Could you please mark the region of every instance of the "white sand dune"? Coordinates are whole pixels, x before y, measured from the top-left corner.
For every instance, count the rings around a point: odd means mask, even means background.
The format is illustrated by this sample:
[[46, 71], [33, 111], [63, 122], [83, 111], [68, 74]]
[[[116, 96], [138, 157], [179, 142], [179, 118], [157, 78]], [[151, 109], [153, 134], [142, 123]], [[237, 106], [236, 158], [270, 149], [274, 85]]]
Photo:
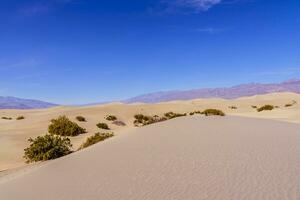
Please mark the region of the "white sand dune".
[[0, 178], [0, 197], [4, 200], [96, 200], [102, 199], [107, 200], [193, 200], [296, 200], [300, 199], [300, 125], [270, 120], [239, 117], [203, 117], [196, 116], [175, 119], [141, 128], [131, 130], [84, 150], [56, 160], [25, 168], [17, 172]]

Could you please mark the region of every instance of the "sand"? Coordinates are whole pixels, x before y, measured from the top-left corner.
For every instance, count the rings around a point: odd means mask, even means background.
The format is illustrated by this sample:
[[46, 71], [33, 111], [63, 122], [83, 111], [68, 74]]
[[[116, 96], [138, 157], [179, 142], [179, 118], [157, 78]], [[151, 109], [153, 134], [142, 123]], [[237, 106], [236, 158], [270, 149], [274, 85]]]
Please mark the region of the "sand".
[[[71, 120], [76, 121], [75, 117], [79, 115], [85, 116], [88, 122], [78, 122], [79, 125], [87, 129], [88, 133], [71, 139], [75, 149], [88, 137], [93, 134], [100, 131], [95, 125], [99, 122], [107, 122], [112, 129], [117, 135], [133, 128], [133, 115], [140, 113], [150, 115], [163, 115], [163, 113], [171, 111], [183, 113], [198, 110], [203, 110], [207, 108], [216, 108], [221, 109], [229, 115], [271, 119], [296, 123], [300, 123], [300, 95], [292, 93], [273, 93], [275, 94], [261, 95], [241, 98], [232, 100], [216, 99], [200, 99], [189, 101], [178, 101], [155, 104], [135, 104], [129, 105], [118, 103], [81, 107], [68, 107], [64, 106], [47, 109], [37, 110], [0, 110], [0, 166], [0, 171], [24, 166], [25, 162], [23, 158], [24, 150], [29, 144], [27, 141], [30, 136], [34, 138], [47, 132], [47, 128], [51, 119], [58, 117], [60, 115], [67, 115]], [[105, 120], [105, 115], [114, 114], [128, 125], [124, 127], [120, 127], [113, 125]], [[271, 104], [281, 107], [272, 111], [259, 113], [250, 106], [254, 105], [259, 106], [266, 104]], [[284, 105], [292, 102], [294, 100], [298, 102], [296, 105], [286, 108]], [[15, 117], [22, 115], [26, 117], [24, 120], [16, 121]], [[2, 116], [13, 117], [15, 120], [5, 120], [1, 119]], [[237, 106], [236, 110], [230, 109], [229, 106]]]
[[184, 199], [229, 200], [295, 200], [300, 199], [300, 143], [299, 124], [269, 120], [230, 116], [224, 117], [207, 117], [194, 116], [179, 118], [145, 127], [125, 131], [113, 138], [97, 144], [87, 149], [56, 160], [37, 165], [27, 167], [0, 178], [0, 198], [7, 200], [95, 200], [104, 199], [115, 200], [120, 199], [127, 200], [180, 200]]

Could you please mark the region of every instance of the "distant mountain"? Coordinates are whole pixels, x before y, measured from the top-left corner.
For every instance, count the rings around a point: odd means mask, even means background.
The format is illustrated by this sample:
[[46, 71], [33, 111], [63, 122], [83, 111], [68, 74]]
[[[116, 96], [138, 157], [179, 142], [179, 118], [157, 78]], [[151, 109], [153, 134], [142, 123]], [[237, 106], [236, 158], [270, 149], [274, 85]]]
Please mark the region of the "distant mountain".
[[137, 102], [146, 103], [153, 103], [170, 101], [177, 100], [188, 100], [200, 98], [219, 98], [232, 99], [242, 97], [249, 96], [279, 92], [289, 92], [300, 93], [300, 80], [291, 80], [280, 83], [274, 84], [263, 84], [255, 83], [239, 85], [231, 87], [215, 88], [210, 88], [198, 89], [183, 91], [172, 91], [152, 93], [143, 95], [128, 99], [123, 102], [127, 103], [133, 103]]
[[0, 109], [34, 109], [47, 108], [57, 106], [56, 104], [35, 100], [28, 99], [24, 99], [13, 97], [1, 97], [0, 95]]

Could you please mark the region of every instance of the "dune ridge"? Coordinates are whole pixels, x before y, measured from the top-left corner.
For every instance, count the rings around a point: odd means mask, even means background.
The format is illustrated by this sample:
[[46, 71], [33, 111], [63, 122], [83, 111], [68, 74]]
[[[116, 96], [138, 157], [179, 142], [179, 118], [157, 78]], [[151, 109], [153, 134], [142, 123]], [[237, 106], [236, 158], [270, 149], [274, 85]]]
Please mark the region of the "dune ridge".
[[278, 200], [296, 200], [300, 198], [300, 179], [298, 173], [300, 169], [300, 142], [299, 124], [241, 117], [206, 117], [193, 116], [179, 118], [137, 129], [129, 130], [113, 138], [84, 150], [59, 159], [31, 167], [26, 170], [0, 178], [0, 196], [5, 199], [42, 200], [62, 199], [66, 200], [99, 199], [127, 199], [134, 200], [171, 199], [242, 200], [263, 200], [267, 199]]

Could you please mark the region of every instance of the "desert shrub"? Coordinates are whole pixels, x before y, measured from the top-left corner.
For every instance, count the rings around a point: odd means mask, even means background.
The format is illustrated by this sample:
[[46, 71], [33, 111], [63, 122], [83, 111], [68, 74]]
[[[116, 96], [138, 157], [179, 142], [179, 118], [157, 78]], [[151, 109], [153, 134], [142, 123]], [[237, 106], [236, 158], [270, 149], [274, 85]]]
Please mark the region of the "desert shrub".
[[87, 138], [85, 142], [79, 147], [79, 150], [90, 146], [95, 144], [99, 142], [114, 136], [114, 134], [112, 133], [96, 133], [96, 134], [92, 136]]
[[207, 109], [205, 110], [201, 113], [207, 116], [217, 115], [218, 116], [225, 116], [225, 113], [223, 111], [216, 109]]
[[24, 159], [25, 157], [27, 163], [34, 162], [50, 160], [58, 158], [66, 155], [71, 153], [72, 152], [70, 149], [72, 146], [70, 139], [59, 136], [50, 135], [46, 135], [44, 136], [39, 136], [35, 139], [30, 138], [28, 141], [31, 143], [29, 147], [25, 149], [24, 150]]
[[169, 119], [172, 119], [178, 117], [186, 116], [187, 114], [186, 113], [182, 114], [181, 113], [167, 112], [169, 113], [165, 113], [164, 116]]
[[265, 105], [259, 108], [257, 108], [258, 113], [259, 112], [263, 111], [272, 110], [275, 108], [273, 105]]
[[257, 106], [254, 105], [250, 106], [254, 109], [257, 109]]
[[51, 123], [48, 128], [48, 132], [53, 135], [68, 136], [76, 136], [82, 134], [86, 132], [86, 130], [74, 122], [70, 121], [66, 116], [61, 116], [56, 119], [52, 119], [51, 122]]
[[23, 116], [19, 116], [15, 119], [18, 120], [22, 120], [26, 118]]
[[229, 106], [229, 110], [230, 109], [236, 110], [238, 108], [235, 106]]
[[290, 107], [296, 104], [297, 102], [293, 100], [292, 103], [285, 104], [285, 107]]
[[82, 116], [77, 116], [76, 119], [81, 122], [86, 122], [86, 119]]
[[202, 112], [200, 111], [195, 111], [193, 112], [188, 113], [191, 115], [199, 114], [202, 114]]
[[101, 129], [109, 130], [110, 129], [108, 125], [105, 123], [98, 123], [96, 126]]
[[10, 117], [2, 117], [2, 119], [7, 120], [12, 120], [12, 118]]
[[114, 121], [117, 120], [117, 117], [113, 115], [110, 115], [106, 117], [106, 120], [110, 121]]
[[126, 124], [122, 121], [116, 120], [111, 123], [118, 126], [126, 126]]
[[134, 116], [135, 120], [134, 121], [134, 125], [137, 126], [143, 126], [159, 122], [167, 120], [167, 118], [165, 117], [160, 117], [157, 115], [151, 116], [147, 116], [142, 114], [138, 114]]

